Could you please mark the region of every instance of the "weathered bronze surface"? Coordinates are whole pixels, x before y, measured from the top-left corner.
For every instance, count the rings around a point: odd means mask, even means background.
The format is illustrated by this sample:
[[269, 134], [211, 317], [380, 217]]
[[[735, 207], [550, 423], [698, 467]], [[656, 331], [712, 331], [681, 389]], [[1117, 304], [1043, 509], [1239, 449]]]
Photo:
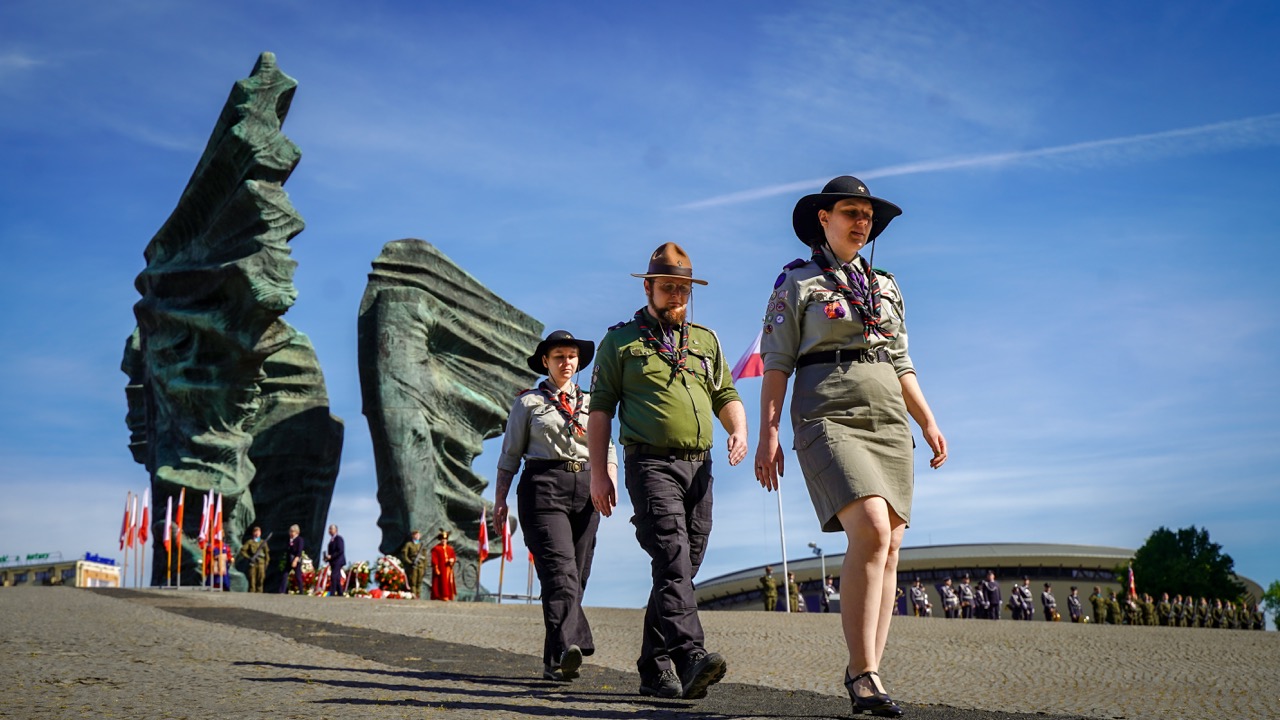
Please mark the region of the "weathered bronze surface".
[[[134, 307], [138, 327], [127, 343], [122, 369], [128, 374], [130, 450], [152, 475], [154, 534], [162, 534], [166, 499], [187, 488], [182, 565], [184, 585], [199, 580], [199, 551], [194, 542], [199, 529], [201, 495], [210, 490], [224, 495], [224, 525], [233, 553], [253, 523], [272, 533], [272, 557], [282, 557], [288, 524], [298, 523], [310, 549], [318, 549], [337, 472], [342, 439], [342, 421], [330, 414], [324, 381], [310, 341], [281, 318], [297, 298], [288, 242], [305, 227], [282, 187], [300, 159], [300, 151], [280, 130], [298, 83], [278, 69], [274, 55], [263, 52], [249, 77], [236, 83], [177, 207], [145, 249], [146, 267], [134, 282], [142, 298]], [[165, 551], [157, 546], [152, 582], [165, 580]], [[243, 587], [246, 579], [237, 571], [232, 586]]]
[[[472, 462], [482, 449], [482, 441], [502, 434], [514, 396], [536, 380], [525, 361], [539, 342], [542, 324], [497, 296], [429, 243], [409, 238], [388, 243], [374, 263], [359, 312], [359, 363], [364, 411], [369, 423], [377, 467], [382, 553], [396, 552], [414, 529], [420, 529], [428, 546], [440, 529], [448, 529], [458, 556], [458, 594], [465, 598], [477, 590], [477, 540], [482, 506], [491, 505], [480, 496], [488, 482], [472, 469]], [[488, 511], [491, 547], [501, 546]]]

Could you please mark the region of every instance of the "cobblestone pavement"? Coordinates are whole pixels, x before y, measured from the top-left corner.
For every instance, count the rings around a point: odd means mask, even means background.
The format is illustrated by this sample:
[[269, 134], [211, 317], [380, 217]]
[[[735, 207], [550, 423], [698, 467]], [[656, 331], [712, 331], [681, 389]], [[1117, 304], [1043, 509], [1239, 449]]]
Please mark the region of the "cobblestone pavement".
[[[7, 588], [0, 591], [0, 666], [10, 686], [0, 697], [0, 718], [201, 718], [212, 717], [335, 718], [519, 718], [542, 717], [627, 718], [848, 717], [849, 707], [839, 682], [844, 653], [837, 616], [703, 612], [709, 647], [727, 656], [730, 674], [704, 701], [650, 701], [637, 695], [634, 663], [642, 611], [588, 608], [599, 651], [587, 660], [581, 680], [568, 685], [540, 680], [541, 615], [539, 606], [309, 598], [192, 591], [85, 591], [66, 588]], [[1280, 718], [1280, 633], [1189, 629], [1078, 626], [1059, 624], [895, 618], [882, 673], [912, 719], [1147, 718]]]

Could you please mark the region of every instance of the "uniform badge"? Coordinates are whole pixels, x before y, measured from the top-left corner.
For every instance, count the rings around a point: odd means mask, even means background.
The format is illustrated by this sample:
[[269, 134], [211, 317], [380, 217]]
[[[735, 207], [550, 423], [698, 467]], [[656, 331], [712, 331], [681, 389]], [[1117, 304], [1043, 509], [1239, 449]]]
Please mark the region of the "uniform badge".
[[788, 290], [779, 290], [774, 293], [777, 299], [781, 300], [785, 300], [788, 295]]
[[781, 324], [785, 322], [785, 317], [780, 314], [774, 317], [774, 323]]
[[591, 390], [594, 392], [596, 384], [598, 378], [599, 368], [598, 364], [593, 367], [591, 378]]
[[785, 281], [786, 273], [784, 272], [780, 273], [776, 280], [774, 286], [775, 290], [779, 288]]
[[843, 306], [837, 301], [832, 301], [827, 303], [826, 303], [824, 308], [826, 316], [830, 319], [836, 319], [846, 317], [846, 312]]
[[764, 334], [769, 334], [773, 332], [773, 326], [770, 324], [766, 324], [763, 329]]
[[780, 312], [785, 310], [786, 306], [784, 302], [779, 301], [774, 305], [775, 310]]

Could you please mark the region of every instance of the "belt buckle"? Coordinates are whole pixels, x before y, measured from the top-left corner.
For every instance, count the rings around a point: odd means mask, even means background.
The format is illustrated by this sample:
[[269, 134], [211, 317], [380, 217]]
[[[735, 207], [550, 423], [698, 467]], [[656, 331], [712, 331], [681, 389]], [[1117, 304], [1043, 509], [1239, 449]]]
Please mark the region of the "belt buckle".
[[565, 469], [571, 472], [577, 473], [582, 471], [585, 463], [578, 461], [567, 461], [565, 464]]

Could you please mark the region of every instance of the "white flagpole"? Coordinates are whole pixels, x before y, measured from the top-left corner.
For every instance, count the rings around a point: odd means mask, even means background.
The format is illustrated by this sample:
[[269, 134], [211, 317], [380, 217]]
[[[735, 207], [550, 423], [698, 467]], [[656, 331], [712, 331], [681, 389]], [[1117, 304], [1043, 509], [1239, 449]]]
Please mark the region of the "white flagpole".
[[785, 528], [783, 516], [783, 508], [781, 494], [781, 478], [779, 478], [778, 486], [776, 491], [777, 497], [779, 525], [780, 529], [780, 540], [781, 546], [784, 587], [786, 594], [785, 604], [787, 613], [791, 613], [790, 604], [790, 582], [788, 568], [785, 535]]

